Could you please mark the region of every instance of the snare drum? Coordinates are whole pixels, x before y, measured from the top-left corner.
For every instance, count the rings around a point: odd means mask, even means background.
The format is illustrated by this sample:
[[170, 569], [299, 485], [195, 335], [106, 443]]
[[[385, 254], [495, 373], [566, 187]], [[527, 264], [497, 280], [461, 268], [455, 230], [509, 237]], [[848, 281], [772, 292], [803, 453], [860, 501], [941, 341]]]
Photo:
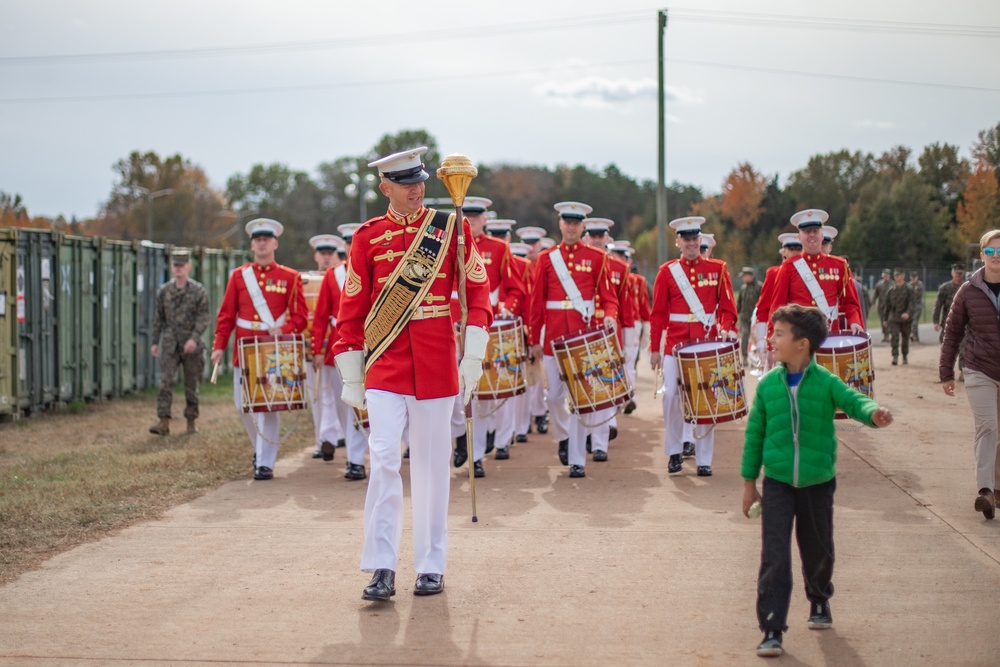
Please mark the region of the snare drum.
[[[866, 331], [860, 334], [841, 333], [828, 336], [821, 344], [816, 353], [816, 362], [841, 378], [845, 383], [874, 399], [874, 373], [871, 356], [871, 337]], [[847, 414], [838, 409], [835, 414], [835, 419], [848, 419]]]
[[674, 346], [672, 353], [678, 364], [682, 403], [686, 421], [698, 424], [714, 424], [739, 419], [747, 414], [743, 379], [744, 371], [741, 361], [739, 344], [733, 341], [715, 340], [696, 340]]
[[526, 392], [526, 375], [525, 370], [526, 352], [522, 322], [519, 318], [512, 320], [494, 320], [490, 329], [490, 337], [483, 363], [484, 371], [477, 388], [474, 392], [474, 397], [481, 400], [495, 400], [512, 397]]
[[305, 298], [307, 307], [307, 326], [304, 332], [305, 339], [307, 346], [307, 356], [311, 356], [311, 342], [312, 330], [316, 308], [321, 289], [324, 273], [317, 271], [300, 272], [303, 288], [303, 294]]
[[354, 424], [358, 429], [367, 431], [370, 427], [369, 417], [367, 407], [360, 409], [352, 406], [354, 417]]
[[242, 408], [244, 413], [304, 409], [306, 405], [304, 382], [306, 378], [305, 367], [305, 339], [300, 333], [276, 336], [248, 337], [238, 339], [238, 351], [241, 371], [243, 375], [242, 388], [243, 397]]
[[551, 346], [560, 370], [560, 377], [567, 385], [571, 411], [576, 414], [592, 413], [626, 403], [632, 399], [634, 392], [623, 364], [621, 350], [615, 333], [602, 327], [558, 338], [551, 341]]

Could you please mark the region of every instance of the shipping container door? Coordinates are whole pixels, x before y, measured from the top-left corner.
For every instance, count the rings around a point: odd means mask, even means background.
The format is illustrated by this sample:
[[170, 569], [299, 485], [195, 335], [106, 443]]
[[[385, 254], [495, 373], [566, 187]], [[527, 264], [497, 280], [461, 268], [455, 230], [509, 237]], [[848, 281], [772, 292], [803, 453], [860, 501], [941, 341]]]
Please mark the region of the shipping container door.
[[159, 372], [158, 363], [152, 356], [150, 350], [151, 346], [160, 342], [152, 340], [152, 332], [155, 318], [156, 298], [159, 288], [169, 277], [169, 264], [167, 260], [167, 246], [143, 241], [138, 252], [136, 272], [136, 324], [137, 348], [136, 359], [137, 389], [157, 386], [159, 381]]
[[16, 415], [18, 411], [17, 404], [17, 342], [18, 338], [17, 311], [18, 306], [16, 284], [17, 267], [16, 230], [12, 229], [0, 229], [0, 415]]
[[18, 406], [26, 413], [44, 409], [57, 400], [57, 346], [55, 324], [56, 315], [55, 290], [56, 251], [52, 232], [20, 229], [17, 240], [17, 266], [15, 280], [17, 293], [19, 338], [18, 345]]

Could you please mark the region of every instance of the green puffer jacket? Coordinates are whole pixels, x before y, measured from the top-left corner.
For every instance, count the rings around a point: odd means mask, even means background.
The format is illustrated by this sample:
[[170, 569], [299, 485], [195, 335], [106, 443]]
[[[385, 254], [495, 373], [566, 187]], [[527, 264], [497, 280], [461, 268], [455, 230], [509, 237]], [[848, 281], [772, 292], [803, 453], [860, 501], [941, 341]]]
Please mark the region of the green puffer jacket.
[[764, 376], [758, 385], [746, 429], [741, 473], [744, 480], [756, 480], [763, 464], [765, 476], [795, 487], [806, 487], [826, 482], [834, 477], [838, 443], [834, 423], [835, 408], [839, 407], [852, 418], [872, 427], [872, 415], [878, 408], [877, 403], [845, 383], [812, 359], [799, 384], [794, 411], [792, 394], [787, 384], [787, 373], [784, 365], [779, 365]]

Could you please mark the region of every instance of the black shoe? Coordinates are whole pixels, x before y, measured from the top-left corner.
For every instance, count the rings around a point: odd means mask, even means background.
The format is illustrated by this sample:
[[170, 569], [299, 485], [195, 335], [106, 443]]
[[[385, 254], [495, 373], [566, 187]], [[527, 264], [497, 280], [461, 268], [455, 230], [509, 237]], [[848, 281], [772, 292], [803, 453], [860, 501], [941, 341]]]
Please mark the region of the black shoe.
[[683, 443], [682, 448], [682, 456], [687, 457], [691, 457], [695, 455], [695, 443], [687, 441]]
[[322, 457], [324, 461], [332, 461], [334, 458], [335, 447], [334, 444], [324, 440], [321, 444], [321, 451]]
[[336, 448], [342, 448], [346, 447], [346, 440], [343, 438], [337, 440], [336, 444]]
[[626, 405], [623, 411], [625, 415], [631, 414], [635, 410], [637, 406], [634, 400], [630, 400]]
[[592, 444], [591, 435], [586, 436], [586, 451], [589, 455], [592, 451]]
[[567, 438], [566, 440], [561, 440], [558, 445], [558, 456], [561, 464], [565, 466], [568, 465], [568, 444], [569, 442]]
[[322, 452], [317, 450], [312, 453], [312, 458], [315, 459], [321, 459], [323, 456]]
[[390, 597], [395, 595], [396, 591], [394, 586], [395, 572], [388, 569], [376, 569], [370, 582], [365, 588], [363, 592], [362, 599], [373, 601], [388, 601]]
[[410, 457], [410, 450], [409, 446], [407, 446], [402, 456], [403, 459], [409, 459]]
[[267, 466], [256, 467], [253, 479], [258, 480], [269, 480], [273, 479], [273, 470]]
[[348, 462], [347, 464], [347, 468], [344, 478], [350, 480], [362, 480], [367, 477], [365, 465], [359, 464], [355, 464]]
[[481, 478], [485, 477], [485, 472], [481, 461], [474, 461], [474, 478]]
[[608, 455], [606, 451], [600, 450], [595, 450], [592, 456], [592, 460], [596, 462], [606, 462], [608, 459]]
[[515, 442], [518, 443], [525, 443], [528, 441], [527, 434], [517, 434], [515, 437]]
[[585, 467], [577, 465], [570, 466], [569, 478], [581, 478], [585, 477]]
[[811, 613], [807, 622], [809, 629], [827, 629], [831, 627], [833, 622], [828, 600], [821, 603], [811, 603], [810, 607]]
[[463, 434], [463, 435], [457, 437], [455, 443], [455, 448], [453, 454], [453, 465], [457, 468], [461, 467], [468, 459], [467, 440], [467, 436]]
[[609, 441], [611, 441], [615, 440], [618, 436], [618, 430], [616, 426], [613, 426], [609, 427]]
[[673, 454], [675, 455], [670, 455], [668, 463], [668, 473], [676, 473], [680, 471], [682, 467], [682, 456], [679, 454]]
[[444, 589], [443, 574], [419, 574], [416, 580], [414, 588], [414, 595], [422, 596], [440, 594]]
[[548, 421], [547, 416], [544, 415], [535, 417], [535, 425], [536, 429], [539, 434], [546, 434], [548, 431]]
[[508, 447], [504, 447], [500, 448], [497, 448], [494, 456], [495, 460], [505, 460], [510, 458], [509, 449]]
[[756, 655], [762, 657], [777, 657], [783, 655], [782, 638], [782, 632], [778, 631], [766, 631], [763, 639], [756, 650]]
[[891, 360], [891, 365], [898, 365], [898, 361], [896, 357], [893, 357], [892, 362]]
[[486, 438], [486, 446], [485, 453], [488, 454], [494, 449], [495, 445], [495, 431], [487, 431]]
[[706, 465], [704, 466], [697, 466], [697, 476], [708, 477], [712, 476], [712, 470], [711, 466]]

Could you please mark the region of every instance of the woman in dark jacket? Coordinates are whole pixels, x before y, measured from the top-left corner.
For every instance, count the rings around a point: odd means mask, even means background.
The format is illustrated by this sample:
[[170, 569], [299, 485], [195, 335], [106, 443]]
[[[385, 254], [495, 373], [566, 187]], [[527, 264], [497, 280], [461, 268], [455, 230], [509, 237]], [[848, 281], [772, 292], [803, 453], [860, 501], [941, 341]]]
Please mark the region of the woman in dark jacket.
[[1000, 492], [996, 489], [1000, 481], [1000, 471], [998, 413], [1000, 409], [1000, 229], [987, 232], [980, 241], [983, 266], [957, 292], [948, 315], [939, 364], [939, 374], [945, 394], [953, 396], [955, 387], [954, 364], [962, 338], [967, 337], [963, 367], [967, 393], [975, 424], [975, 445], [976, 473], [979, 492], [974, 504], [975, 510], [982, 512], [987, 519], [994, 519], [996, 506], [1000, 505]]

